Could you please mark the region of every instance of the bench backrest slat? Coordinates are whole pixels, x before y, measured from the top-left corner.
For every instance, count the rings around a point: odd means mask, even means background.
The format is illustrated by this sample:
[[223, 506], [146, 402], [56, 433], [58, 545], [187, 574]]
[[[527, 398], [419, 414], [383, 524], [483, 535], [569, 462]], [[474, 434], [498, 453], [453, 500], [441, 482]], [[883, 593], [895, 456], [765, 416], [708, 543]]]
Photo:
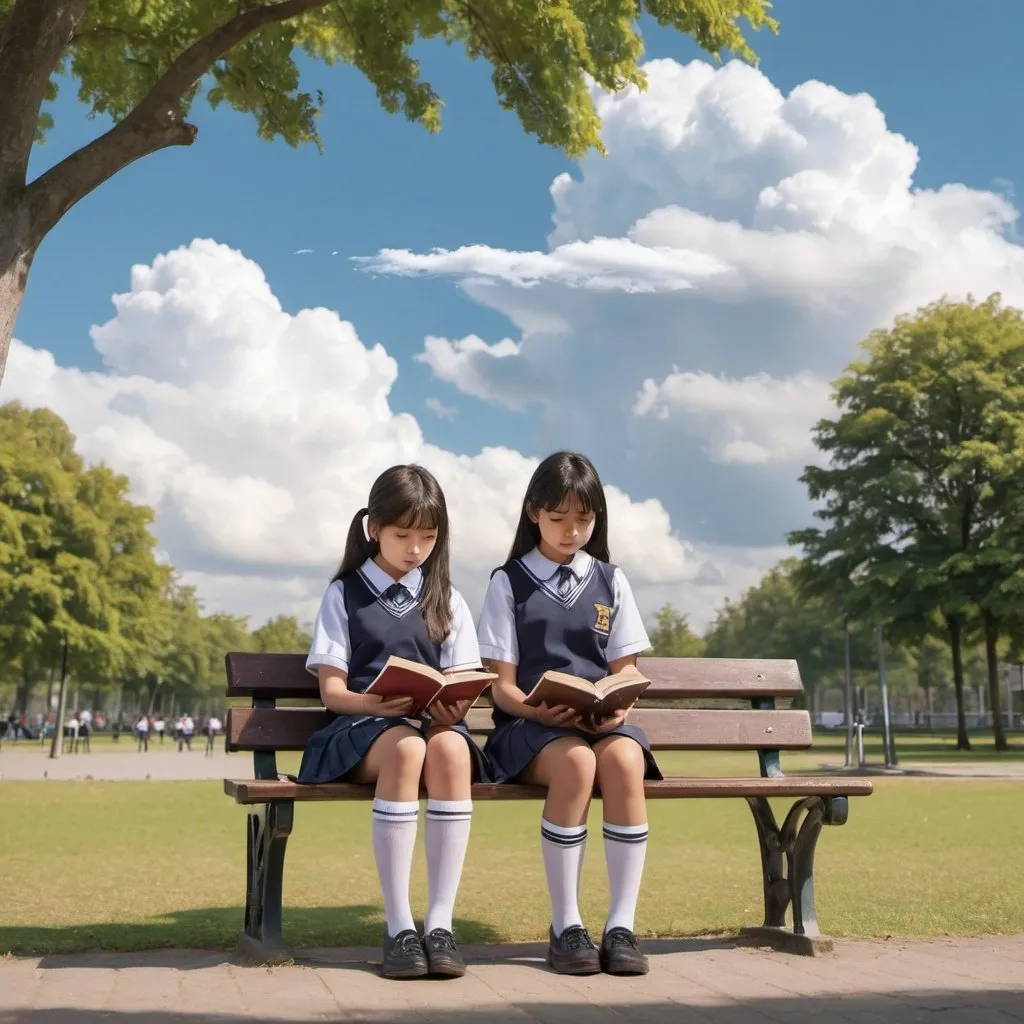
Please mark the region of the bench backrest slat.
[[[660, 709], [638, 708], [631, 713], [630, 722], [644, 729], [654, 750], [695, 750], [718, 749], [748, 750], [767, 749], [806, 749], [811, 745], [812, 731], [808, 713], [804, 711]], [[328, 723], [327, 712], [321, 708], [231, 708], [228, 713], [227, 742], [229, 750], [302, 750], [312, 733]], [[469, 725], [474, 732], [490, 731], [490, 712], [483, 709], [483, 718], [474, 710]]]
[[[780, 659], [737, 659], [659, 658], [639, 658], [639, 667], [653, 682], [644, 697], [658, 700], [690, 698], [724, 699], [798, 696], [803, 689], [796, 661]], [[233, 652], [226, 655], [227, 697], [286, 698], [320, 698], [317, 679], [305, 669], [305, 656], [300, 654], [262, 654]]]

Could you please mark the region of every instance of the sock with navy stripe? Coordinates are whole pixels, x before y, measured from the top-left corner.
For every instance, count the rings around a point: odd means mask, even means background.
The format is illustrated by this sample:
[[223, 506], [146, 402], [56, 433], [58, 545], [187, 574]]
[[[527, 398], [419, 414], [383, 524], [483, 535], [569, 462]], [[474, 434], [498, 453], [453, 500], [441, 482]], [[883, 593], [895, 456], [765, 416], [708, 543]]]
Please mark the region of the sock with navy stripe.
[[372, 812], [372, 844], [385, 910], [388, 933], [392, 938], [402, 931], [415, 928], [411, 910], [409, 893], [412, 861], [416, 837], [419, 802], [387, 801], [375, 797]]
[[471, 800], [445, 801], [429, 799], [426, 806], [425, 840], [428, 878], [428, 907], [424, 921], [424, 934], [438, 928], [451, 932], [454, 904], [463, 868], [470, 832], [473, 805]]
[[586, 847], [587, 825], [566, 827], [557, 825], [541, 818], [542, 851], [552, 910], [552, 927], [557, 937], [569, 926], [582, 924], [578, 903], [578, 893], [580, 877]]
[[604, 821], [603, 832], [610, 891], [610, 906], [605, 932], [617, 927], [623, 927], [632, 932], [648, 842], [648, 826], [646, 822], [639, 825], [616, 825]]

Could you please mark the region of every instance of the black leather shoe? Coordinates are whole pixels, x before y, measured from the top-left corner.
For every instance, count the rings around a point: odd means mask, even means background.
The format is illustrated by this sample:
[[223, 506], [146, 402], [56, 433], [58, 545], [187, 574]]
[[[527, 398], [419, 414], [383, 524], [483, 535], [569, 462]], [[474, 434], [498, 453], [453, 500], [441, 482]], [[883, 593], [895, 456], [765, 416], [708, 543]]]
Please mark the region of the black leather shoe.
[[435, 928], [423, 937], [423, 946], [427, 956], [429, 975], [449, 977], [462, 977], [466, 971], [466, 966], [459, 952], [451, 932], [441, 928]]
[[548, 963], [556, 973], [579, 975], [598, 973], [601, 969], [598, 951], [585, 928], [579, 925], [570, 925], [557, 938], [552, 928], [549, 929], [549, 947], [547, 957]]
[[427, 958], [419, 937], [415, 931], [407, 929], [400, 932], [395, 937], [385, 936], [383, 947], [382, 973], [384, 977], [394, 979], [424, 977], [428, 971]]
[[606, 973], [620, 975], [640, 975], [648, 973], [649, 967], [647, 957], [640, 951], [634, 933], [623, 927], [616, 927], [604, 934], [600, 949], [600, 967]]

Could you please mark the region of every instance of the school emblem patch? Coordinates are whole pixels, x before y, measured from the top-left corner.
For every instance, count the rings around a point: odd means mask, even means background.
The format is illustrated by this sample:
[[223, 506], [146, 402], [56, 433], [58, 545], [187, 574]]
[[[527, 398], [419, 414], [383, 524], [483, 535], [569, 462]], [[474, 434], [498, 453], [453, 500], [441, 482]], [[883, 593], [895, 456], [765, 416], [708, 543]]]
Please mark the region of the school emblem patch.
[[605, 634], [610, 634], [610, 620], [611, 608], [605, 604], [595, 603], [596, 617], [593, 627], [595, 631]]

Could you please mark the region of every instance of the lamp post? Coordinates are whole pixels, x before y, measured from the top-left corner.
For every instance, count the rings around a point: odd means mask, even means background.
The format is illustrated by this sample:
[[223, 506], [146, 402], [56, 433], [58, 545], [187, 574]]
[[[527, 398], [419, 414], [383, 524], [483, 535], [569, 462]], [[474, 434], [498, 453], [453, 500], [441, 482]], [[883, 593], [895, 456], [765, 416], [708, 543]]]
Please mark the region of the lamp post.
[[849, 768], [853, 766], [854, 725], [853, 720], [854, 716], [851, 659], [851, 643], [849, 617], [844, 618], [844, 654], [845, 664], [844, 687], [844, 720], [846, 733], [845, 744], [845, 767]]
[[885, 763], [886, 767], [895, 767], [897, 763], [896, 753], [891, 730], [885, 664], [883, 628], [880, 624], [877, 628], [878, 658], [878, 667], [883, 717], [883, 736]]

